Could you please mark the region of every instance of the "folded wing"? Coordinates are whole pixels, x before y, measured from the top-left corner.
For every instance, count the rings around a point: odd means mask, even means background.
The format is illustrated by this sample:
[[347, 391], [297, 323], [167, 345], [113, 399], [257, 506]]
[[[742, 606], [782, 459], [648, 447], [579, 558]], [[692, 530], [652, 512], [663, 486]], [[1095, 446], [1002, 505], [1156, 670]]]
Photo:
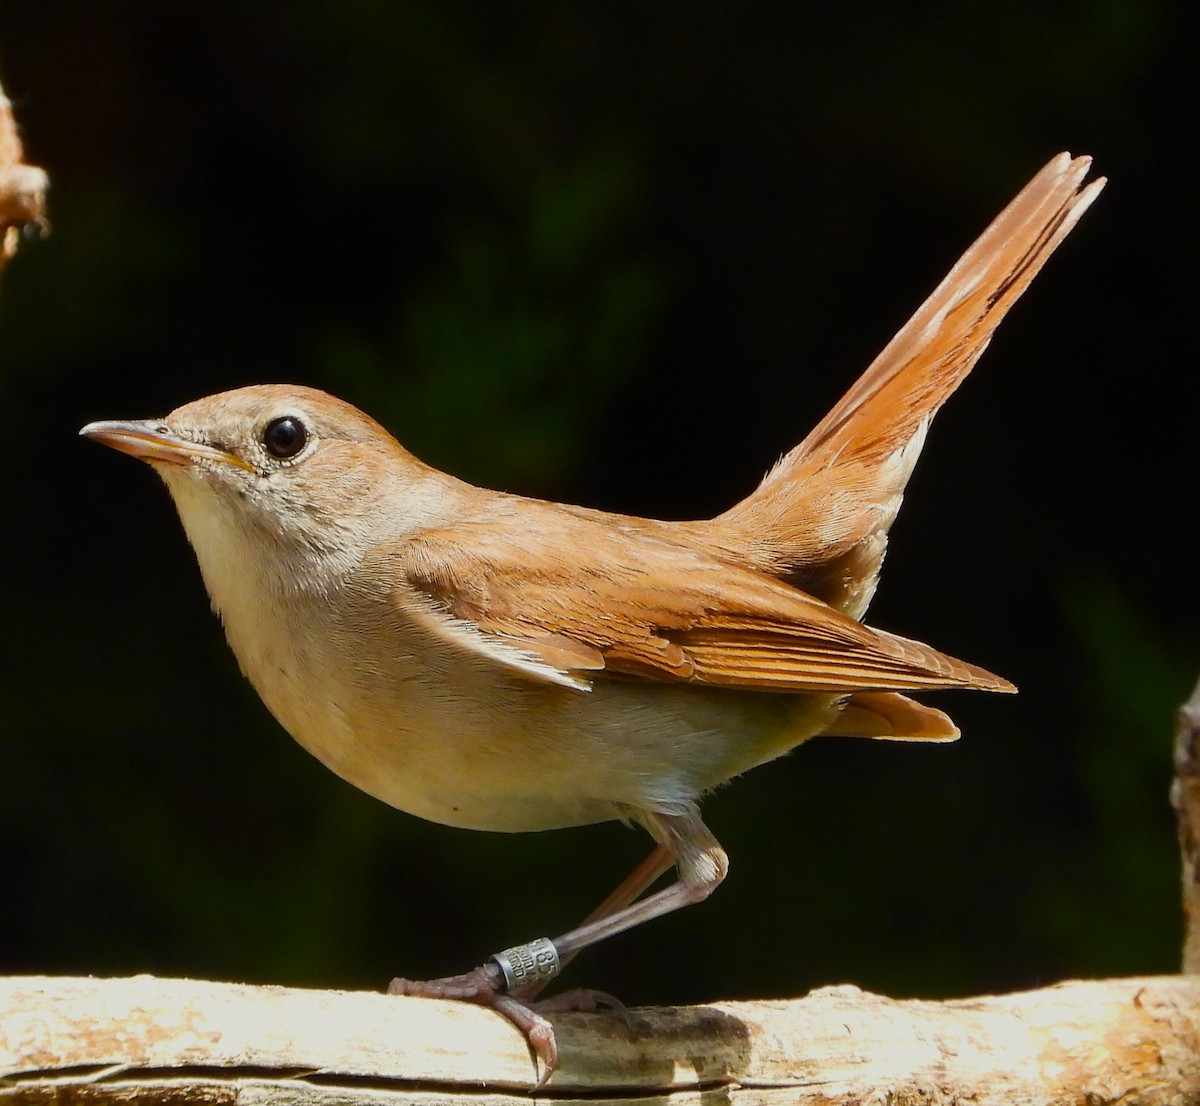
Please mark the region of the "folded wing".
[[898, 691], [943, 688], [1012, 689], [1004, 679], [919, 643], [867, 627], [784, 582], [718, 558], [673, 525], [572, 512], [527, 502], [520, 513], [427, 531], [400, 542], [385, 554], [406, 584], [394, 593], [398, 613], [532, 678], [584, 689], [596, 673], [654, 680], [782, 692]]

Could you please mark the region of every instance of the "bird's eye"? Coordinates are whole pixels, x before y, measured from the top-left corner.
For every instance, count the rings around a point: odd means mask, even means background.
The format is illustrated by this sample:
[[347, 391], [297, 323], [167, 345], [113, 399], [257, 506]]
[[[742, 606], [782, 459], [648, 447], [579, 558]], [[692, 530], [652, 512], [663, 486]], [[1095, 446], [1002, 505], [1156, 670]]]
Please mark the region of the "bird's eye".
[[263, 432], [262, 439], [267, 452], [277, 459], [288, 459], [296, 456], [304, 447], [308, 438], [307, 430], [301, 420], [293, 416], [284, 416], [275, 419], [268, 423]]

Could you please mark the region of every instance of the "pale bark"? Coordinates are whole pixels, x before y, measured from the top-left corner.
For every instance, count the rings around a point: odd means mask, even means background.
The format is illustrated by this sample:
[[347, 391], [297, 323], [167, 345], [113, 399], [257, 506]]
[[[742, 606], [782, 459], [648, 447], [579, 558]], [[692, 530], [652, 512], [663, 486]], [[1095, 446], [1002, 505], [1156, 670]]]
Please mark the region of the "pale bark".
[[[848, 987], [824, 988], [798, 1000], [639, 1010], [636, 1036], [605, 1014], [556, 1015], [561, 1067], [539, 1097], [667, 1103], [996, 1103], [1182, 1104], [1200, 1102], [1200, 978], [1179, 976], [1064, 983], [1032, 992], [942, 1002], [896, 1001]], [[466, 1004], [390, 996], [142, 978], [127, 979], [25, 978], [0, 979], [0, 1102], [348, 1104], [485, 1102], [490, 1106], [526, 1101], [537, 1075], [523, 1036], [497, 1014]]]

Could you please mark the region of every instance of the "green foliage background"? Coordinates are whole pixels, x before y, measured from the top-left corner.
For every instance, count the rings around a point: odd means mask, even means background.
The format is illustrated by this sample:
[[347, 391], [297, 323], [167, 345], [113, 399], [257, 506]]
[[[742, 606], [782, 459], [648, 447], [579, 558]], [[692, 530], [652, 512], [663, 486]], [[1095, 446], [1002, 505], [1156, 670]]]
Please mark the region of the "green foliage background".
[[52, 174], [52, 235], [27, 247], [6, 273], [0, 322], [4, 592], [0, 651], [0, 972], [159, 973], [341, 987], [461, 970], [506, 944], [568, 928], [640, 859], [647, 842], [615, 825], [515, 838], [424, 825], [356, 793], [303, 754], [270, 719], [228, 655], [168, 500], [149, 470], [74, 438], [85, 420], [158, 415], [195, 396], [261, 380], [324, 386], [374, 413], [423, 459], [487, 485], [659, 517], [696, 517], [726, 508], [822, 414], [1016, 188], [1058, 149], [1093, 153], [1112, 185], [1021, 304], [933, 431], [901, 517], [872, 621], [1008, 674], [1020, 697], [944, 696], [965, 737], [948, 748], [819, 741], [710, 798], [706, 815], [733, 858], [730, 880], [709, 903], [610, 942], [570, 973], [636, 1003], [792, 995], [829, 981], [931, 997], [1045, 983], [1064, 976], [1174, 971], [1179, 953], [1177, 862], [1166, 798], [1172, 714], [1197, 673], [1195, 557], [1188, 532], [1195, 505], [1195, 135], [1178, 106], [1191, 43], [1169, 3], [1103, 0], [1024, 8], [992, 4], [678, 5], [293, 0], [288, 4], [43, 0], [0, 7], [0, 74], [22, 120], [30, 158]]

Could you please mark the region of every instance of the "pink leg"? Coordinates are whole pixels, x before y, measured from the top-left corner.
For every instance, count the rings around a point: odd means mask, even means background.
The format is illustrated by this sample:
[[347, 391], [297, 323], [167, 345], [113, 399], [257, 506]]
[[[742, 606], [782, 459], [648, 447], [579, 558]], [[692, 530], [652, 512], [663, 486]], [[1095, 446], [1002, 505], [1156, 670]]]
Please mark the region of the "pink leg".
[[[673, 866], [674, 860], [671, 851], [664, 844], [658, 844], [645, 860], [596, 908], [586, 917], [577, 930], [610, 917], [631, 905], [662, 875]], [[536, 999], [547, 981], [521, 988], [514, 992], [522, 1001], [530, 1002]], [[563, 954], [557, 939], [554, 943], [559, 952], [558, 971], [562, 971], [577, 954], [579, 949]], [[597, 992], [578, 992], [580, 1003], [592, 1009], [589, 996], [611, 1000], [611, 996], [601, 995]], [[557, 996], [558, 999], [565, 1000], [566, 996]], [[560, 1004], [563, 1009], [573, 1008]]]
[[[580, 926], [552, 940], [561, 958], [571, 958], [583, 949], [604, 939], [708, 897], [724, 879], [728, 868], [728, 860], [724, 851], [696, 813], [684, 815], [642, 814], [638, 819], [657, 841], [659, 846], [634, 874]], [[679, 879], [666, 888], [648, 897], [611, 910], [605, 908], [625, 901], [621, 894], [635, 878], [648, 872], [661, 855], [675, 865]], [[642, 886], [647, 886], [665, 869], [664, 865]]]
[[[430, 981], [392, 980], [388, 993], [471, 1001], [498, 1010], [523, 1032], [544, 1068], [538, 1087], [546, 1084], [557, 1064], [557, 1048], [551, 1024], [527, 1004], [581, 950], [597, 942], [707, 897], [724, 879], [728, 866], [727, 855], [693, 810], [683, 814], [641, 813], [636, 817], [658, 843], [651, 854], [581, 925], [552, 941], [541, 939], [505, 951], [467, 974]], [[597, 1001], [624, 1009], [608, 995], [583, 991], [548, 1001], [547, 1008], [580, 1007], [593, 1008]], [[679, 876], [675, 883], [643, 899], [638, 898], [673, 864]], [[529, 975], [514, 974], [514, 966], [530, 966]]]

